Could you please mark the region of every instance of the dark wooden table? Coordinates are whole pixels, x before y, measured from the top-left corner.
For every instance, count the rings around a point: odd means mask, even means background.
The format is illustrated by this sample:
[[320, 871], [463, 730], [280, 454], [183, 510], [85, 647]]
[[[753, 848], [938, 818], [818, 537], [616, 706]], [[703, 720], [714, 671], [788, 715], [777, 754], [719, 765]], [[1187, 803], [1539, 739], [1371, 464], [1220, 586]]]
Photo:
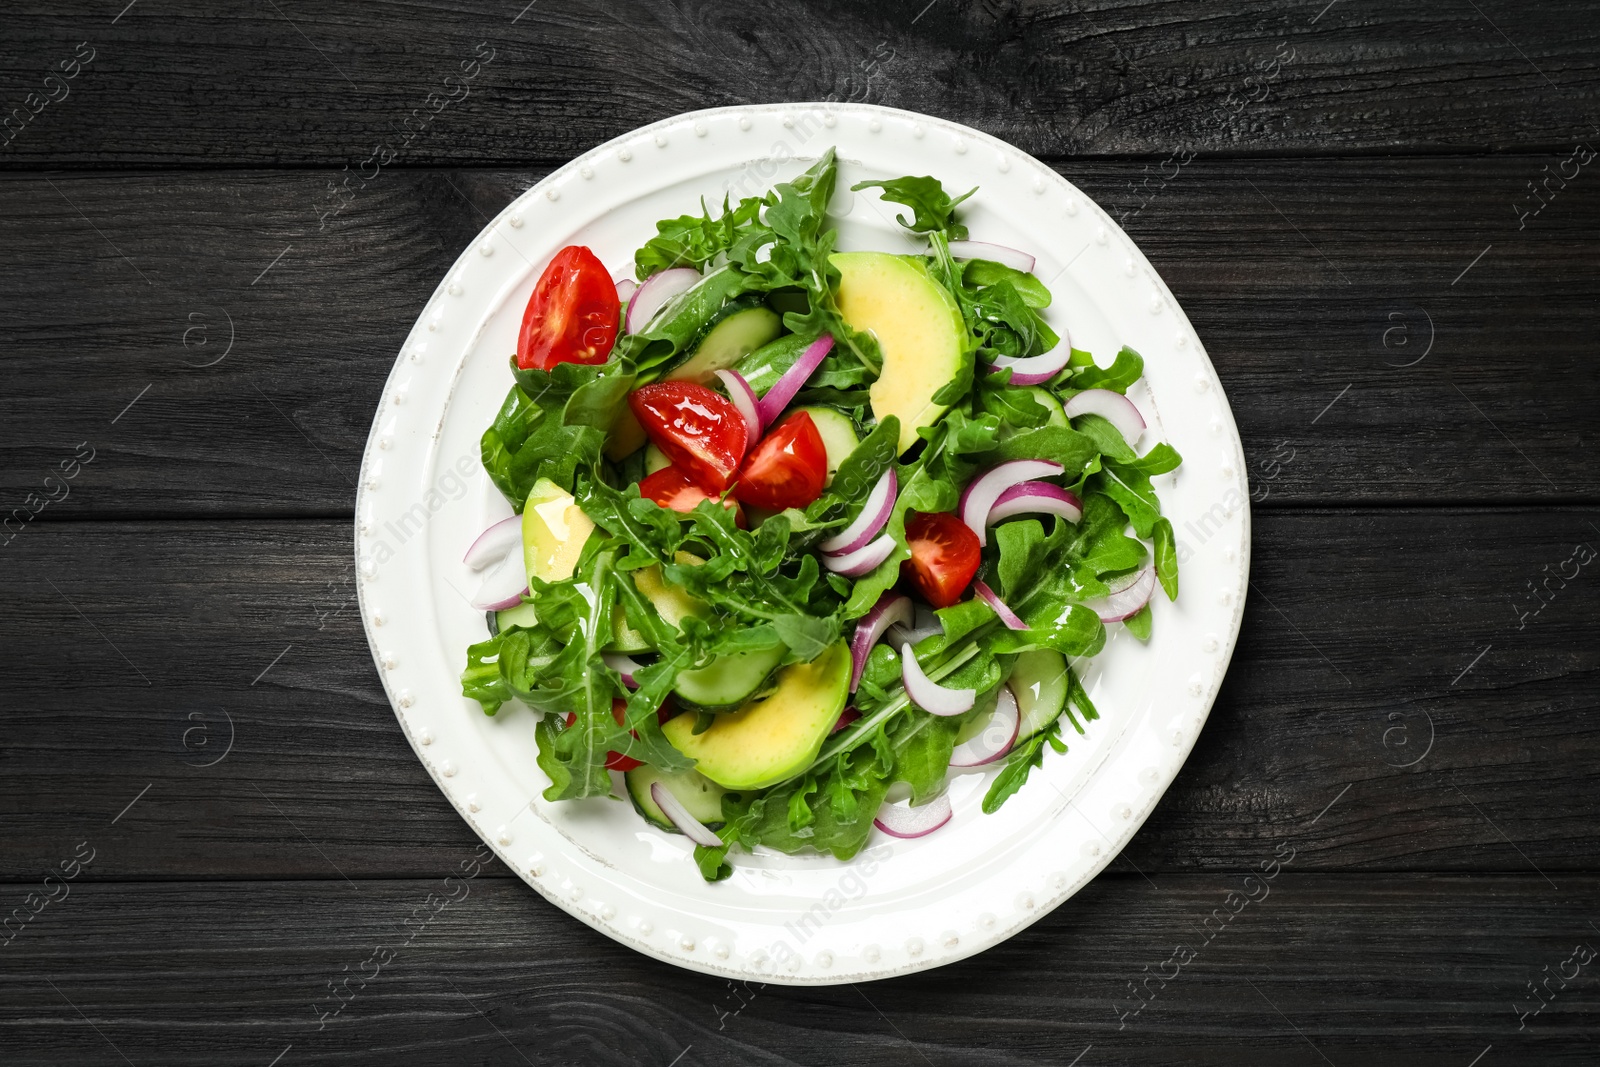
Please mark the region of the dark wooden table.
[[[238, 0], [232, 3], [13, 0], [0, 15], [0, 169], [0, 473], [5, 611], [0, 623], [0, 913], [11, 914], [0, 953], [0, 1062], [8, 1064], [1055, 1064], [1319, 1064], [1453, 1067], [1600, 1063], [1600, 706], [1597, 702], [1600, 518], [1600, 254], [1600, 13], [1581, 0], [1229, 3], [800, 2]], [[393, 354], [438, 278], [491, 214], [562, 160], [637, 125], [700, 106], [832, 96], [923, 110], [977, 126], [1037, 154], [1124, 218], [1199, 330], [1231, 396], [1254, 483], [1255, 564], [1243, 635], [1209, 725], [1175, 785], [1125, 854], [1083, 893], [1020, 936], [969, 961], [909, 979], [835, 988], [734, 987], [637, 956], [561, 913], [500, 867], [489, 868], [324, 1026], [330, 983], [360, 968], [478, 844], [413, 758], [382, 695], [353, 604], [351, 507], [360, 451]], [[471, 58], [493, 56], [420, 134], [401, 124]], [[1232, 917], [1243, 877], [1286, 845], [1296, 857], [1271, 891]], [[1194, 955], [1176, 978], [1151, 981], [1180, 946]]]

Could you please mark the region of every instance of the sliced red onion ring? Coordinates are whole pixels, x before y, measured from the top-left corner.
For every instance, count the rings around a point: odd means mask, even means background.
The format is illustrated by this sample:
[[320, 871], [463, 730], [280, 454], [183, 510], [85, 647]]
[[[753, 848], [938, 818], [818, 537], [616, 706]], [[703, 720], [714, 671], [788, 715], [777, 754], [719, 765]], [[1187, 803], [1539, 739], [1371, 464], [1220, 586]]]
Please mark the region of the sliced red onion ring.
[[985, 729], [978, 735], [954, 748], [949, 766], [960, 768], [981, 766], [992, 762], [1007, 754], [1014, 745], [1020, 729], [1021, 719], [1017, 698], [1007, 686], [1001, 686], [996, 707]]
[[671, 299], [687, 291], [702, 280], [700, 273], [692, 268], [683, 267], [664, 269], [643, 282], [629, 300], [625, 317], [625, 328], [628, 333], [639, 333]]
[[905, 803], [885, 801], [874, 818], [874, 825], [890, 836], [903, 839], [912, 839], [924, 836], [948, 823], [953, 815], [953, 809], [947, 795], [942, 795], [919, 807], [912, 807]]
[[821, 558], [825, 566], [830, 570], [848, 577], [860, 577], [876, 568], [893, 552], [896, 546], [893, 535], [885, 534], [852, 553], [837, 555], [823, 554]]
[[946, 716], [960, 714], [971, 709], [975, 703], [976, 693], [974, 689], [953, 689], [942, 686], [932, 681], [923, 670], [914, 655], [910, 644], [904, 644], [901, 649], [903, 680], [907, 696], [916, 706], [933, 715]]
[[758, 409], [764, 425], [772, 425], [800, 389], [816, 370], [833, 346], [835, 338], [825, 333], [805, 349], [795, 363], [781, 375], [760, 399]]
[[697, 845], [713, 848], [722, 847], [722, 839], [694, 817], [674, 795], [660, 782], [651, 782], [650, 793], [652, 799], [662, 812], [677, 829]]
[[489, 526], [473, 543], [463, 557], [463, 562], [474, 571], [479, 571], [504, 559], [509, 551], [521, 542], [521, 516], [514, 515]]
[[745, 421], [748, 433], [748, 440], [752, 449], [761, 436], [763, 427], [758, 398], [744, 377], [736, 371], [726, 369], [715, 371], [716, 377], [721, 380], [729, 395], [730, 399]]
[[819, 543], [818, 548], [825, 553], [842, 554], [854, 552], [865, 546], [882, 528], [892, 513], [897, 495], [897, 476], [893, 467], [885, 471], [869, 494], [859, 515], [838, 534]]
[[904, 595], [885, 592], [874, 606], [857, 624], [850, 646], [853, 664], [850, 691], [855, 692], [871, 651], [881, 638], [887, 628], [896, 623], [909, 624], [914, 614], [911, 599]]
[[1016, 460], [999, 464], [980, 474], [971, 481], [961, 495], [958, 506], [958, 513], [964, 523], [976, 533], [981, 544], [986, 544], [986, 529], [990, 510], [1004, 491], [1025, 481], [1043, 477], [1060, 475], [1064, 470], [1061, 464], [1044, 460]]
[[1049, 352], [1033, 357], [1000, 356], [995, 358], [991, 366], [995, 370], [1012, 369], [1011, 385], [1030, 386], [1042, 384], [1054, 377], [1067, 365], [1071, 356], [1071, 345], [1063, 329], [1059, 345]]
[[624, 685], [630, 688], [638, 688], [638, 684], [635, 680], [634, 673], [644, 667], [629, 656], [615, 653], [602, 653], [601, 658], [606, 665], [619, 674]]
[[519, 551], [506, 556], [499, 565], [489, 571], [472, 602], [472, 606], [481, 610], [503, 610], [517, 605], [529, 587], [523, 557]]
[[1076, 523], [1082, 518], [1082, 502], [1072, 493], [1048, 482], [1028, 481], [1005, 490], [996, 500], [988, 515], [989, 525], [1026, 513], [1043, 513], [1059, 515], [1071, 523]]
[[629, 278], [625, 278], [615, 281], [619, 302], [626, 306], [639, 286], [637, 282]]
[[1084, 602], [1082, 606], [1095, 611], [1103, 623], [1124, 621], [1141, 611], [1150, 600], [1156, 587], [1156, 577], [1154, 569], [1148, 567], [1141, 571], [1109, 583], [1111, 591], [1107, 596]]
[[830, 734], [839, 732], [851, 723], [861, 718], [860, 712], [853, 707], [846, 707], [841, 713], [837, 721], [830, 731]]
[[1034, 256], [1014, 248], [986, 242], [959, 240], [949, 242], [949, 252], [955, 259], [981, 259], [991, 261], [1021, 272], [1032, 272], [1037, 261]]
[[1130, 446], [1135, 444], [1146, 427], [1145, 421], [1136, 406], [1123, 395], [1107, 389], [1089, 389], [1074, 395], [1065, 402], [1064, 411], [1069, 419], [1086, 414], [1100, 415], [1116, 427]]
[[1024, 630], [1029, 629], [1028, 624], [1021, 619], [987, 584], [981, 581], [974, 581], [973, 587], [977, 595], [991, 607], [1007, 628], [1014, 630]]

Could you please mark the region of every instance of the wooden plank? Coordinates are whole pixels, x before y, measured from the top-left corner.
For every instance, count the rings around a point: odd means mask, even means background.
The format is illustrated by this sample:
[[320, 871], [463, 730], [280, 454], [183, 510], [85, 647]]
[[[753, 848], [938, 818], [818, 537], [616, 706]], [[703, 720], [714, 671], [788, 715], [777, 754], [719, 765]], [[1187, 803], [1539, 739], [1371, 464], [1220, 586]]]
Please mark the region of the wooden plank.
[[[1600, 848], [1600, 796], [1590, 786], [1600, 753], [1596, 696], [1599, 522], [1595, 510], [1279, 510], [1255, 515], [1253, 574], [1242, 637], [1214, 713], [1179, 777], [1119, 864], [1147, 872], [1249, 868], [1281, 838], [1302, 840], [1299, 869], [1546, 872], [1593, 871]], [[348, 527], [345, 523], [230, 522], [42, 524], [0, 557], [13, 607], [0, 621], [0, 690], [8, 694], [0, 804], [8, 844], [0, 879], [28, 881], [93, 828], [115, 824], [130, 843], [94, 864], [92, 878], [401, 877], [438, 867], [474, 838], [439, 794], [403, 739], [380, 688], [354, 606]], [[1199, 551], [1206, 530], [1180, 525], [1179, 542]]]
[[[1119, 215], [1175, 290], [1217, 365], [1242, 429], [1258, 503], [1597, 501], [1600, 471], [1578, 444], [1600, 401], [1590, 339], [1600, 327], [1600, 263], [1592, 254], [1600, 201], [1574, 186], [1521, 229], [1510, 205], [1548, 159], [1514, 158], [1191, 162], [1159, 192], [1160, 161], [1136, 200], [1129, 182], [1145, 182], [1144, 163], [1080, 163], [1061, 169]], [[374, 404], [399, 344], [445, 270], [486, 220], [541, 172], [399, 172], [388, 173], [322, 232], [314, 210], [326, 173], [213, 173], [9, 180], [1, 227], [0, 301], [17, 310], [7, 338], [8, 388], [0, 403], [0, 500], [15, 508], [84, 440], [98, 455], [43, 520], [91, 515], [346, 515]]]
[[774, 100], [852, 99], [919, 110], [969, 123], [1044, 156], [1166, 152], [1176, 147], [1260, 152], [1556, 147], [1594, 131], [1597, 27], [1581, 0], [1520, 7], [1506, 3], [1303, 4], [1290, 11], [1211, 3], [1063, 2], [1009, 6], [906, 0], [861, 9], [787, 1], [758, 8], [620, 0], [603, 10], [571, 0], [533, 4], [294, 2], [215, 13], [119, 4], [69, 17], [42, 0], [10, 5], [0, 67], [12, 73], [3, 106], [13, 115], [5, 165], [358, 164], [384, 143], [410, 164], [510, 164], [561, 160], [637, 126], [694, 108]]
[[[1103, 877], [1065, 906], [1000, 947], [924, 975], [860, 985], [802, 989], [725, 980], [678, 970], [624, 948], [553, 908], [520, 883], [480, 878], [412, 938], [402, 923], [441, 895], [456, 858], [417, 881], [83, 884], [39, 915], [8, 948], [0, 977], [0, 1036], [12, 1064], [329, 1064], [456, 1063], [781, 1065], [808, 1064], [972, 1065], [1185, 1063], [1211, 1065], [1352, 1064], [1464, 1067], [1473, 1063], [1591, 1064], [1599, 1013], [1591, 920], [1600, 885], [1594, 876], [1565, 876], [1560, 893], [1526, 876], [1311, 875], [1285, 870], [1249, 905], [1224, 905], [1242, 887], [1239, 875], [1165, 875], [1155, 888], [1137, 876]], [[1233, 906], [1243, 909], [1208, 940], [1202, 919]], [[1555, 974], [1541, 1013], [1528, 986]], [[1129, 988], [1137, 981], [1149, 992], [1141, 1011]], [[374, 972], [378, 949], [390, 949], [391, 961]], [[335, 1016], [334, 983], [347, 1001]]]

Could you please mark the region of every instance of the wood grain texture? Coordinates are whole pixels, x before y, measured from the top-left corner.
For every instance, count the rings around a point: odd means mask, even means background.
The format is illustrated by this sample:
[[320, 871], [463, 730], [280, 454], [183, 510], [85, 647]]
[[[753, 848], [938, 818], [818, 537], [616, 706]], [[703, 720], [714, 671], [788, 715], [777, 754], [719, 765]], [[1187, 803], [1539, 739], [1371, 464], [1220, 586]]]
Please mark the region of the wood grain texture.
[[[1346, 510], [1268, 510], [1255, 516], [1253, 580], [1240, 643], [1212, 717], [1177, 780], [1118, 865], [1147, 872], [1248, 868], [1281, 837], [1302, 839], [1300, 868], [1329, 870], [1593, 871], [1600, 846], [1600, 799], [1591, 787], [1600, 749], [1600, 708], [1595, 699], [1600, 560], [1568, 563], [1580, 541], [1600, 552], [1596, 511]], [[349, 526], [332, 522], [52, 523], [31, 531], [0, 559], [15, 609], [0, 620], [0, 689], [8, 694], [8, 724], [0, 754], [0, 812], [8, 831], [2, 879], [28, 882], [88, 826], [103, 825], [139, 796], [118, 827], [136, 844], [96, 863], [93, 878], [398, 877], [430, 869], [474, 839], [410, 752], [379, 686], [354, 606]], [[1565, 572], [1578, 577], [1553, 580], [1538, 603], [1525, 586]], [[1193, 531], [1179, 529], [1179, 541], [1203, 548]]]
[[[1586, 457], [1600, 395], [1591, 341], [1600, 324], [1600, 262], [1591, 253], [1600, 228], [1600, 198], [1586, 193], [1587, 171], [1520, 231], [1512, 203], [1555, 157], [1192, 161], [1160, 189], [1161, 162], [1077, 163], [1060, 169], [1119, 216], [1171, 286], [1216, 363], [1241, 428], [1258, 503], [1579, 502], [1600, 500], [1600, 469]], [[399, 345], [445, 271], [488, 218], [543, 172], [385, 172], [347, 211], [319, 231], [316, 207], [328, 176], [323, 172], [172, 174], [10, 180], [0, 218], [0, 302], [24, 310], [3, 324], [9, 383], [0, 405], [0, 502], [16, 508], [81, 440], [98, 454], [44, 521], [93, 515], [346, 515], [374, 406]]]
[[[1215, 3], [1118, 0], [1093, 4], [903, 0], [876, 5], [790, 0], [754, 6], [614, 0], [602, 6], [552, 0], [527, 5], [476, 0], [423, 3], [294, 0], [254, 5], [102, 5], [67, 16], [51, 3], [10, 4], [0, 67], [9, 72], [5, 108], [18, 108], [17, 130], [0, 154], [6, 167], [354, 163], [388, 139], [414, 164], [490, 164], [561, 160], [639, 125], [695, 108], [776, 100], [859, 99], [958, 118], [1043, 156], [1164, 152], [1179, 146], [1263, 153], [1555, 147], [1594, 127], [1599, 80], [1593, 63], [1599, 30], [1582, 0], [1527, 6], [1442, 0], [1255, 8]], [[94, 58], [46, 104], [29, 102], [82, 40]], [[439, 106], [428, 94], [460, 101], [408, 140], [405, 119]], [[494, 57], [466, 84], [456, 81], [476, 55]]]
[[[518, 882], [480, 878], [411, 940], [402, 923], [441, 889], [454, 858], [431, 878], [400, 881], [81, 885], [37, 917], [0, 955], [0, 1038], [10, 1064], [165, 1064], [316, 1065], [386, 1064], [691, 1065], [956, 1065], [1345, 1064], [1464, 1067], [1492, 1045], [1485, 1063], [1591, 1064], [1600, 992], [1592, 961], [1535, 1016], [1528, 985], [1560, 970], [1572, 976], [1574, 946], [1600, 943], [1591, 923], [1600, 890], [1595, 876], [1563, 876], [1558, 890], [1524, 876], [1310, 875], [1287, 869], [1209, 941], [1200, 922], [1240, 887], [1238, 875], [1105, 876], [1030, 929], [980, 956], [920, 976], [832, 988], [792, 989], [691, 974], [645, 958], [566, 916]], [[1152, 979], [1139, 1013], [1130, 984], [1171, 971], [1176, 946], [1193, 954], [1170, 983]], [[329, 984], [348, 990], [348, 1003], [321, 1028], [319, 1012], [336, 1008]], [[380, 947], [396, 954], [377, 974], [367, 962]]]

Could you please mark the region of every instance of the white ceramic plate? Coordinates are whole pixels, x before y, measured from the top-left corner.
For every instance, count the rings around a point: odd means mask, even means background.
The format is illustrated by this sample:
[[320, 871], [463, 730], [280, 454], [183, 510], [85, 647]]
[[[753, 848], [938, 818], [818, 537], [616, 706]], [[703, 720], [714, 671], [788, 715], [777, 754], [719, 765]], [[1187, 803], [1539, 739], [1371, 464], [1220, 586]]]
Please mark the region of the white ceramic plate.
[[[1250, 514], [1242, 451], [1229, 407], [1202, 345], [1165, 285], [1131, 240], [1083, 193], [1030, 156], [979, 131], [915, 113], [862, 105], [792, 104], [699, 111], [634, 131], [567, 164], [517, 198], [465, 250], [425, 307], [390, 373], [364, 456], [356, 513], [360, 604], [374, 657], [400, 724], [441, 790], [511, 870], [565, 911], [641, 952], [693, 970], [770, 982], [824, 984], [888, 977], [946, 964], [1001, 942], [1070, 898], [1127, 843], [1173, 779], [1204, 723], [1234, 647], [1247, 586]], [[978, 807], [994, 769], [962, 774], [949, 786], [956, 816], [945, 828], [914, 842], [876, 835], [857, 860], [738, 853], [733, 877], [708, 886], [695, 871], [687, 839], [650, 829], [621, 799], [549, 804], [539, 796], [547, 781], [535, 763], [534, 712], [514, 706], [489, 719], [459, 691], [465, 646], [485, 636], [484, 616], [467, 604], [479, 581], [460, 561], [464, 549], [489, 521], [511, 513], [478, 462], [478, 440], [513, 381], [507, 365], [526, 300], [549, 257], [569, 242], [588, 245], [621, 277], [657, 220], [697, 210], [699, 200], [756, 194], [804, 169], [831, 144], [839, 148], [841, 247], [916, 251], [874, 191], [848, 193], [862, 179], [931, 173], [953, 192], [980, 187], [963, 209], [972, 237], [1028, 249], [1056, 297], [1047, 318], [1105, 365], [1124, 343], [1145, 355], [1147, 379], [1130, 393], [1152, 424], [1144, 444], [1165, 439], [1186, 459], [1180, 470], [1159, 480], [1165, 510], [1176, 526], [1183, 564], [1179, 602], [1156, 595], [1153, 641], [1143, 646], [1118, 627], [1084, 679], [1102, 715], [1065, 755], [1050, 754], [1022, 790], [994, 816]]]

